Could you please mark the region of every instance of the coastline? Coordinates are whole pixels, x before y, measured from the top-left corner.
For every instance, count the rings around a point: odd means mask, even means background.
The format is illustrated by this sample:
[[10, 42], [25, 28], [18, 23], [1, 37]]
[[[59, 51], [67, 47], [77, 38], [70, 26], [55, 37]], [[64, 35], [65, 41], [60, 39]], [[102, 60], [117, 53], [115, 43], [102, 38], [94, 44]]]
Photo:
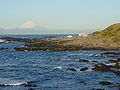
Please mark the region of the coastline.
[[118, 24], [114, 24], [101, 31], [94, 32], [90, 34], [77, 34], [80, 36], [73, 36], [71, 35], [59, 37], [52, 37], [36, 38], [21, 38], [5, 37], [1, 37], [0, 39], [3, 40], [7, 41], [24, 42], [26, 46], [18, 48], [13, 48], [17, 51], [34, 51], [38, 50], [53, 51], [63, 51], [80, 50], [89, 50], [93, 49], [108, 50], [120, 50], [120, 33], [119, 35], [120, 31], [120, 23], [116, 23]]
[[84, 37], [78, 36], [74, 36], [72, 37], [63, 37], [47, 38], [35, 38], [31, 39], [25, 38], [18, 38], [4, 37], [0, 38], [3, 39], [6, 41], [11, 42], [11, 41], [14, 42], [12, 41], [17, 42], [24, 42], [25, 44], [25, 46], [24, 47], [14, 48], [16, 51], [34, 51], [38, 50], [51, 51], [69, 51], [84, 50], [120, 50], [120, 48], [117, 46], [113, 44], [110, 47], [109, 43], [110, 45], [110, 42], [105, 43], [101, 42], [105, 40], [100, 39], [102, 40], [95, 38], [91, 37], [93, 36]]

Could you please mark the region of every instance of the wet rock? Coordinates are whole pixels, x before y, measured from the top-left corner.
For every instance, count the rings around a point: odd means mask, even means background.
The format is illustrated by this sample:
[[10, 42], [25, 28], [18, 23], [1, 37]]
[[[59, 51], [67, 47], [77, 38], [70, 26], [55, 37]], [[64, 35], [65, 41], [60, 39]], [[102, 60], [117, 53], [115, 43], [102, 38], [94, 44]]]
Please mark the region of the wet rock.
[[99, 61], [92, 61], [90, 62], [96, 63]]
[[0, 48], [0, 50], [5, 50], [9, 48], [7, 48]]
[[109, 67], [111, 72], [115, 73], [116, 75], [120, 75], [120, 58], [116, 58], [111, 60], [110, 60], [107, 62], [111, 65], [107, 66]]
[[30, 88], [27, 90], [34, 90], [36, 89]]
[[88, 62], [86, 63], [90, 62], [88, 60], [84, 60], [80, 59], [79, 62]]
[[26, 87], [32, 87], [34, 85], [29, 84], [25, 84]]
[[33, 85], [29, 82], [26, 82], [24, 86], [29, 87], [37, 87], [37, 85]]
[[74, 71], [78, 71], [74, 68], [67, 68], [66, 70]]
[[1, 85], [0, 86], [0, 87], [5, 86], [7, 86], [3, 84]]
[[112, 85], [112, 83], [108, 81], [103, 81], [98, 83], [101, 85]]
[[120, 63], [116, 63], [114, 67], [114, 68], [119, 69], [120, 69]]
[[110, 68], [113, 69], [111, 68], [116, 69], [120, 69], [120, 63], [111, 63], [106, 65], [109, 65]]
[[93, 70], [98, 71], [110, 71], [110, 66], [108, 66], [104, 64], [100, 63], [102, 64], [95, 64]]
[[86, 67], [82, 68], [81, 67], [80, 71], [85, 71], [89, 69]]
[[111, 60], [108, 61], [111, 63], [116, 63], [120, 62], [120, 58], [115, 58]]
[[120, 63], [116, 63], [112, 65], [107, 65], [100, 63], [102, 64], [95, 64], [93, 70], [98, 71], [107, 71], [115, 73], [116, 75], [120, 75]]
[[115, 57], [120, 56], [120, 53], [118, 52], [104, 52], [106, 53], [102, 53], [101, 56], [111, 57]]

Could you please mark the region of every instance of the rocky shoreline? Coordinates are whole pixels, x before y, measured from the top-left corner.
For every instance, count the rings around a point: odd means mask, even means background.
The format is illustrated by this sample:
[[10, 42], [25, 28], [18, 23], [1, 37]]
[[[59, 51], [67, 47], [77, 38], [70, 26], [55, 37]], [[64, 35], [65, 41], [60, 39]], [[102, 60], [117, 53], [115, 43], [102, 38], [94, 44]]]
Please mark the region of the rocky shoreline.
[[[92, 42], [91, 37], [90, 38], [88, 37], [83, 37], [75, 36], [71, 38], [67, 37], [63, 37], [51, 38], [35, 38], [31, 39], [27, 38], [21, 38], [5, 37], [1, 37], [0, 39], [2, 39], [6, 41], [7, 42], [21, 42], [25, 43], [25, 45], [21, 47], [14, 48], [15, 51], [36, 51], [40, 50], [47, 51], [69, 51], [84, 50], [120, 50], [120, 48], [119, 47], [111, 46], [113, 47], [105, 45], [100, 46], [101, 44], [100, 42], [98, 45], [97, 41], [94, 40], [96, 40], [95, 38]], [[4, 50], [7, 48], [0, 48], [0, 50]]]
[[96, 40], [95, 38], [92, 42], [91, 37], [90, 38], [88, 37], [83, 37], [75, 36], [71, 38], [67, 37], [51, 38], [35, 38], [31, 39], [25, 38], [20, 38], [4, 37], [0, 38], [6, 40], [4, 41], [13, 42], [24, 42], [25, 44], [25, 46], [24, 47], [14, 48], [16, 51], [35, 51], [39, 50], [50, 51], [69, 51], [84, 50], [93, 50], [97, 49], [102, 50], [118, 50], [120, 49], [119, 47], [111, 46], [113, 47], [109, 46], [105, 45], [107, 44], [101, 45], [101, 43], [98, 44], [95, 40]]

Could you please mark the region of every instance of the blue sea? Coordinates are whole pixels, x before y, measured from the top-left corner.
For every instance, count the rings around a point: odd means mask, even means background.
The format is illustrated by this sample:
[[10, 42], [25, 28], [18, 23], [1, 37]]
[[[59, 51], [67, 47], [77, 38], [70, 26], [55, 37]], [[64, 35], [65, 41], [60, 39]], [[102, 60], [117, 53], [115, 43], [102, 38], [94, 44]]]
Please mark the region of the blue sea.
[[[16, 42], [2, 42], [4, 43], [0, 43], [0, 48], [2, 47], [6, 47], [9, 49], [5, 50], [1, 50], [0, 53], [0, 90], [95, 90], [99, 89], [112, 90], [120, 90], [116, 87], [111, 86], [113, 85], [99, 85], [100, 80], [101, 81], [109, 81], [113, 83], [120, 83], [120, 77], [115, 74], [111, 72], [102, 72], [94, 71], [92, 70], [93, 66], [96, 62], [92, 62], [92, 61], [96, 61], [100, 63], [106, 62], [110, 59], [112, 59], [113, 58], [97, 55], [99, 54], [108, 51], [100, 50], [89, 50], [69, 51], [56, 51], [52, 52], [44, 51], [14, 51], [13, 48], [15, 47], [19, 47], [24, 46], [24, 43]], [[27, 38], [34, 38], [53, 37], [58, 37], [67, 36], [65, 35], [54, 35], [50, 34], [52, 35], [1, 35], [1, 37], [5, 36], [8, 37]], [[80, 69], [85, 67], [88, 67], [89, 69], [85, 71], [80, 71]], [[81, 59], [90, 61], [89, 62], [79, 62]], [[23, 85], [27, 82], [31, 84], [31, 86], [27, 86]], [[74, 68], [76, 71], [69, 70], [68, 68]], [[116, 50], [116, 51], [113, 52], [120, 52]]]

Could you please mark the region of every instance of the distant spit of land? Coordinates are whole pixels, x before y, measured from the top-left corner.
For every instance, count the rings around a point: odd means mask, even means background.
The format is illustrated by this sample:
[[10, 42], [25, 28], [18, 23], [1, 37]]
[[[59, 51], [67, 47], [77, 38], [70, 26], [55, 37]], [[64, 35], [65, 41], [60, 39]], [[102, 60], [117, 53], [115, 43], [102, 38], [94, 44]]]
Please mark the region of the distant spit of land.
[[92, 33], [84, 37], [85, 36], [80, 36], [64, 37], [48, 38], [41, 38], [27, 39], [13, 38], [5, 37], [1, 38], [4, 39], [8, 41], [13, 41], [24, 42], [27, 44], [23, 47], [19, 48], [15, 48], [15, 50], [20, 51], [25, 51], [23, 50], [30, 51], [42, 50], [53, 51], [59, 51], [76, 50], [82, 50], [86, 49], [84, 50], [91, 49], [103, 49], [107, 50], [112, 49], [120, 49], [120, 23], [116, 23], [118, 24], [114, 24], [110, 26], [103, 30]]

